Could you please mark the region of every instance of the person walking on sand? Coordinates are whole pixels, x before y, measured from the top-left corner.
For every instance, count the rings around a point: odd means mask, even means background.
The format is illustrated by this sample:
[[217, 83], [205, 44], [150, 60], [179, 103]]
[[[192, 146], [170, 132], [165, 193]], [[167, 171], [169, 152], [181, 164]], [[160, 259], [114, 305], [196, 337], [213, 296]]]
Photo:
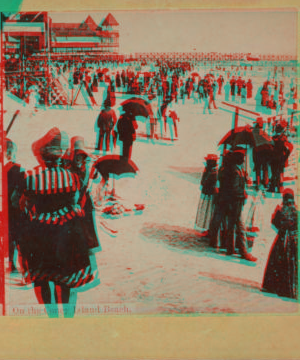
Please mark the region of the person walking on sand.
[[284, 189], [282, 196], [282, 204], [277, 206], [272, 217], [272, 225], [274, 225], [278, 232], [273, 244], [267, 261], [262, 287], [262, 291], [276, 294], [280, 296], [296, 299], [298, 298], [298, 236], [297, 227], [298, 223], [297, 216], [297, 210], [295, 206], [294, 193], [291, 189]]
[[[23, 272], [28, 283], [33, 283], [35, 294], [39, 303], [44, 304], [49, 317], [58, 317], [57, 303], [62, 303], [65, 316], [70, 317], [74, 316], [76, 305], [76, 289], [81, 286], [97, 279], [97, 270], [90, 261], [88, 244], [80, 220], [85, 215], [77, 201], [81, 185], [77, 174], [61, 166], [61, 158], [68, 145], [68, 136], [57, 128], [53, 128], [32, 145], [32, 150], [40, 165], [26, 172], [26, 183], [23, 196], [22, 207], [24, 217], [20, 245], [21, 255], [27, 265]], [[52, 297], [50, 283], [54, 283], [54, 297]]]

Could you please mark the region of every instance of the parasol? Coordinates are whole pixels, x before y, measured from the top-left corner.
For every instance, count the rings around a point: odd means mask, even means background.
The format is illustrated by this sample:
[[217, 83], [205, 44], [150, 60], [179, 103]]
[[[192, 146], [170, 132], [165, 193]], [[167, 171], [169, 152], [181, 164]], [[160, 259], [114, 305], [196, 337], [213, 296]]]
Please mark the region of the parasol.
[[98, 170], [106, 181], [109, 179], [109, 174], [113, 174], [113, 186], [112, 195], [114, 199], [116, 197], [115, 192], [115, 175], [119, 176], [123, 174], [131, 174], [136, 175], [138, 168], [135, 163], [131, 160], [121, 156], [117, 155], [108, 155], [103, 157], [102, 157], [95, 162], [93, 166], [95, 168]]
[[143, 99], [139, 98], [133, 97], [121, 103], [121, 107], [122, 106], [124, 111], [126, 112], [130, 112], [133, 116], [142, 116], [147, 118], [148, 117], [153, 117], [153, 112], [151, 106], [151, 104], [147, 101]]
[[249, 126], [238, 127], [234, 130], [230, 130], [221, 140], [218, 145], [223, 145], [228, 144], [234, 146], [244, 144], [253, 147], [257, 148], [265, 146], [270, 147], [274, 145], [273, 141], [267, 133], [261, 129], [258, 131], [255, 130]]
[[93, 166], [101, 173], [103, 177], [108, 177], [109, 174], [121, 175], [125, 173], [131, 173], [135, 175], [138, 170], [138, 168], [135, 163], [131, 160], [118, 155], [108, 155], [103, 157], [102, 157], [95, 162]]

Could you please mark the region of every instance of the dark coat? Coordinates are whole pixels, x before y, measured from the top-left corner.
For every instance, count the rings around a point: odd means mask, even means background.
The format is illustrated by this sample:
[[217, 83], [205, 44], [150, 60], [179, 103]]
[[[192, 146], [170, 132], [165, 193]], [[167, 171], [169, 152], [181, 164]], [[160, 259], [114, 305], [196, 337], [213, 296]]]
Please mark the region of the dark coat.
[[102, 130], [105, 132], [108, 132], [112, 130], [116, 123], [117, 119], [115, 112], [113, 109], [108, 109], [110, 110], [102, 110], [99, 115], [97, 121], [97, 126]]
[[246, 174], [244, 170], [240, 169], [237, 165], [229, 164], [220, 170], [220, 177], [219, 175], [220, 183], [220, 197], [233, 200], [245, 200], [246, 196], [245, 188], [246, 182]]
[[124, 142], [128, 142], [133, 141], [136, 139], [136, 132], [137, 124], [135, 118], [131, 115], [123, 114], [119, 119], [117, 124], [117, 128], [119, 136], [119, 139]]
[[291, 152], [292, 148], [292, 144], [289, 143], [286, 136], [287, 135], [281, 134], [277, 134], [272, 137], [274, 144], [273, 157], [273, 161], [283, 164], [286, 162]]
[[278, 234], [271, 248], [270, 254], [267, 263], [263, 283], [263, 289], [268, 292], [295, 299], [298, 297], [298, 261], [297, 238], [297, 211], [295, 206], [291, 206], [283, 205], [276, 208], [272, 218], [272, 224], [278, 229]]
[[203, 174], [201, 181], [202, 190], [201, 192], [205, 195], [212, 195], [216, 193], [217, 173], [217, 168], [215, 167], [213, 168], [206, 168]]

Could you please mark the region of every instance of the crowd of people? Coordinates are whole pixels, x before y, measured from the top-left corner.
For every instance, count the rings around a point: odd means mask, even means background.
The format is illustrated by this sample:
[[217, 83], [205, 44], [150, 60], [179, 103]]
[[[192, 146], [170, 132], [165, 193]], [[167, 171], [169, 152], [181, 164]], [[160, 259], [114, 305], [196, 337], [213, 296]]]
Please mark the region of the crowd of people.
[[[227, 255], [234, 255], [239, 253], [242, 258], [251, 262], [256, 262], [257, 258], [251, 254], [251, 248], [248, 243], [247, 238], [249, 232], [263, 230], [258, 228], [253, 229], [253, 222], [251, 227], [247, 229], [242, 215], [243, 209], [248, 197], [247, 191], [250, 180], [244, 166], [247, 149], [241, 146], [233, 146], [230, 150], [223, 153], [221, 164], [218, 168], [218, 156], [210, 153], [206, 158], [206, 165], [200, 182], [201, 194], [196, 215], [195, 228], [201, 231], [201, 239], [208, 239], [210, 247], [226, 251]], [[273, 155], [268, 158], [272, 169], [272, 175], [269, 191], [274, 191], [275, 186], [282, 195], [282, 205], [276, 207], [271, 222], [277, 230], [278, 234], [271, 248], [264, 275], [262, 290], [281, 296], [298, 299], [298, 273], [297, 212], [294, 193], [292, 189], [283, 187], [282, 177], [285, 163], [291, 151], [291, 145], [287, 140], [286, 136], [282, 134], [283, 127], [279, 124], [273, 137], [274, 144]], [[257, 179], [255, 191], [261, 191], [260, 185], [260, 171], [265, 169], [268, 164], [265, 157], [262, 161], [258, 152], [255, 166]], [[250, 217], [252, 221], [256, 210], [255, 206], [250, 208]], [[255, 127], [259, 129], [262, 125], [259, 117]], [[266, 196], [261, 192], [261, 196]]]
[[135, 96], [146, 96], [156, 109], [155, 119], [160, 119], [163, 115], [160, 107], [171, 102], [185, 104], [187, 100], [192, 100], [194, 104], [202, 104], [204, 115], [207, 111], [210, 115], [213, 110], [217, 109], [216, 100], [219, 99], [244, 104], [255, 101], [255, 111], [264, 114], [270, 119], [283, 112], [284, 107], [288, 107], [290, 111], [296, 107], [297, 97], [297, 90], [295, 81], [292, 77], [287, 85], [288, 77], [280, 74], [278, 70], [262, 75], [268, 78], [260, 84], [256, 82], [255, 78], [258, 70], [238, 64], [230, 66], [226, 65], [204, 67], [201, 62], [195, 63], [183, 61], [147, 61], [141, 60], [127, 61], [98, 61], [90, 59], [84, 60], [53, 60], [47, 68], [44, 60], [33, 60], [25, 62], [26, 73], [45, 72], [34, 83], [32, 78], [28, 79], [24, 76], [17, 78], [7, 76], [6, 88], [29, 103], [35, 89], [35, 102], [41, 105], [48, 101], [50, 106], [52, 99], [45, 93], [53, 91], [46, 88], [52, 85], [45, 80], [49, 77], [58, 80], [61, 84], [66, 96], [69, 105], [74, 105], [78, 91], [78, 87], [83, 86], [92, 105], [101, 107], [102, 103], [97, 103], [94, 96], [100, 86], [106, 85], [112, 93], [116, 92], [124, 94], [131, 94]]
[[[224, 249], [228, 255], [235, 255], [237, 250], [243, 259], [253, 262], [258, 260], [249, 251], [247, 240], [247, 234], [242, 217], [242, 213], [247, 197], [246, 187], [247, 181], [247, 175], [243, 168], [245, 156], [245, 149], [241, 147], [235, 147], [224, 156], [219, 170], [217, 165], [218, 157], [212, 153], [206, 157], [206, 167], [201, 180], [201, 195], [196, 217], [196, 228], [208, 230], [201, 235], [207, 237], [212, 248]], [[282, 296], [297, 299], [298, 293], [298, 277], [297, 214], [293, 189], [285, 188], [282, 192], [282, 206], [277, 206], [272, 217], [272, 223], [278, 231], [278, 235], [274, 241], [269, 255], [261, 290]]]
[[[263, 286], [264, 290], [297, 299], [297, 215], [293, 191], [283, 187], [283, 173], [293, 147], [286, 134], [290, 123], [275, 118], [289, 104], [294, 111], [297, 106], [296, 85], [292, 79], [288, 95], [284, 90], [284, 83], [275, 73], [272, 81], [269, 77], [254, 95], [254, 87], [251, 70], [239, 66], [230, 70], [223, 68], [210, 69], [201, 74], [200, 67], [186, 63], [158, 62], [154, 64], [138, 64], [83, 62], [55, 61], [48, 70], [54, 79], [65, 77], [68, 85], [68, 105], [74, 106], [80, 87], [84, 88], [92, 106], [101, 108], [96, 120], [98, 130], [95, 152], [112, 153], [119, 139], [122, 143], [121, 157], [130, 160], [138, 126], [135, 112], [129, 109], [123, 111], [118, 118], [115, 109], [116, 93], [127, 94], [143, 99], [150, 125], [149, 137], [164, 139], [168, 131], [171, 140], [178, 139], [178, 123], [180, 119], [176, 107], [180, 102], [184, 105], [188, 101], [196, 106], [203, 104], [202, 114], [218, 109], [218, 98], [238, 104], [246, 104], [248, 100], [255, 101], [257, 112], [267, 116], [266, 122], [260, 116], [250, 129], [255, 136], [265, 136], [266, 127], [274, 133], [266, 146], [252, 146], [255, 191], [281, 192], [283, 204], [276, 209], [271, 223], [279, 230], [267, 263]], [[81, 137], [75, 137], [69, 142], [65, 133], [54, 127], [44, 136], [32, 144], [32, 151], [39, 165], [33, 169], [25, 171], [15, 161], [16, 145], [8, 138], [5, 147], [9, 224], [9, 252], [10, 270], [15, 272], [14, 252], [18, 248], [23, 277], [27, 283], [33, 283], [37, 300], [46, 305], [51, 304], [50, 281], [55, 284], [55, 303], [72, 304], [73, 315], [76, 307], [76, 289], [98, 279], [95, 263], [91, 258], [95, 251], [101, 249], [94, 218], [94, 200], [91, 195], [91, 184], [97, 183], [97, 202], [107, 185], [108, 179], [89, 166], [89, 155]], [[247, 198], [246, 189], [250, 181], [244, 166], [246, 151], [245, 147], [233, 145], [230, 150], [224, 150], [219, 168], [217, 155], [210, 154], [206, 159], [206, 167], [201, 180], [201, 196], [196, 217], [196, 228], [205, 230], [210, 246], [226, 249], [228, 255], [234, 255], [237, 249], [243, 259], [254, 263], [257, 259], [249, 251], [246, 234], [242, 218], [242, 211]], [[31, 84], [23, 94], [24, 99], [37, 111], [40, 102], [39, 93], [46, 90]], [[101, 104], [97, 103], [95, 94], [101, 85], [106, 85]], [[70, 314], [70, 306], [67, 306], [66, 314]], [[35, 63], [32, 68], [37, 69], [39, 64]], [[269, 126], [273, 117], [273, 129]]]

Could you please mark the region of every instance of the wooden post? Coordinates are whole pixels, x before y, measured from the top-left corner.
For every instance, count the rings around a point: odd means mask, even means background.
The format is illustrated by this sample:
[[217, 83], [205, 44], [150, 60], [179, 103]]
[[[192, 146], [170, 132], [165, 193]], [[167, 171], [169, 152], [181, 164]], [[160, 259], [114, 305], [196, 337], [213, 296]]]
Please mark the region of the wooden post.
[[[2, 174], [2, 179], [3, 181], [2, 186], [0, 189], [1, 195], [1, 199], [0, 199], [2, 207], [0, 214], [3, 224], [2, 230], [0, 236], [0, 299], [0, 303], [2, 306], [2, 315], [6, 315], [6, 301], [7, 294], [5, 293], [6, 289], [5, 282], [5, 256], [8, 252], [8, 218], [7, 203], [5, 200], [7, 196], [7, 192], [6, 187], [7, 183], [5, 180], [7, 179], [6, 175], [4, 171], [4, 166], [3, 151], [1, 151], [1, 162], [0, 166]], [[3, 97], [5, 88], [4, 87], [5, 72], [4, 61], [4, 48], [3, 39], [4, 33], [1, 32], [0, 37], [0, 62], [1, 66], [0, 71], [0, 126], [1, 130], [0, 135], [0, 143], [1, 149], [4, 149], [4, 138], [6, 135], [3, 130], [4, 116], [4, 101]], [[0, 29], [3, 30], [3, 18], [1, 13], [0, 16]]]
[[238, 119], [239, 113], [239, 109], [240, 108], [236, 107], [235, 118], [234, 126], [234, 130], [236, 130], [238, 126]]

